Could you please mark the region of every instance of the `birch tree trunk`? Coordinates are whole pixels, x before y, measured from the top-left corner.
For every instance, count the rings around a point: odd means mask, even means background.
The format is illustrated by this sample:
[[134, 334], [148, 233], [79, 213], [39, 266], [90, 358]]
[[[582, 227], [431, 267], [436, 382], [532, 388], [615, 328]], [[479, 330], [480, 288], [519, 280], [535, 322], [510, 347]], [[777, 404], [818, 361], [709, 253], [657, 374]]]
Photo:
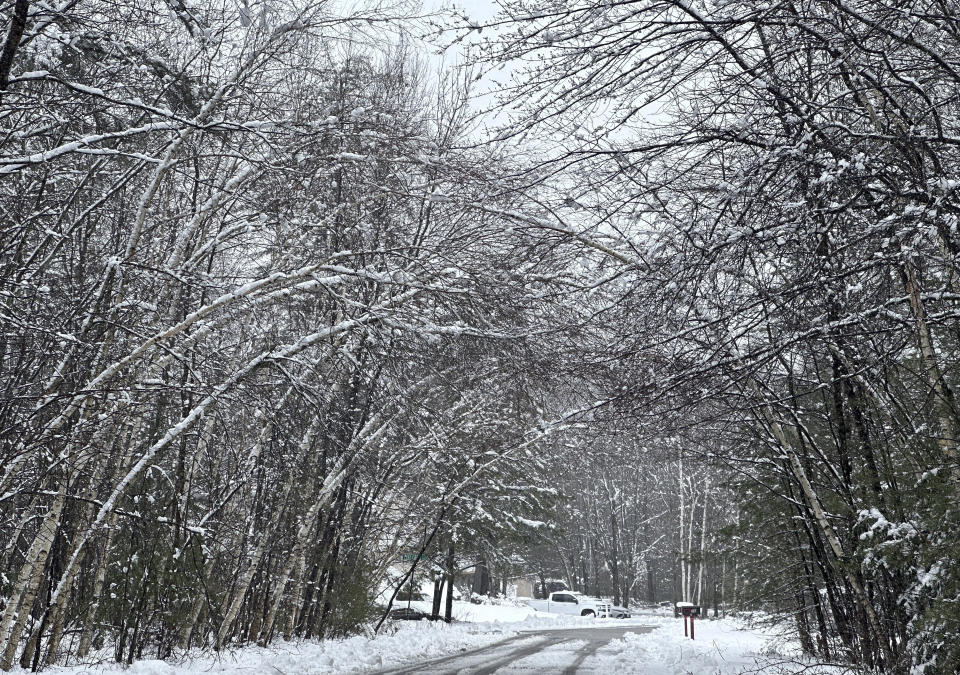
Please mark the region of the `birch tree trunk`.
[[697, 504], [699, 495], [692, 488], [692, 477], [689, 477], [687, 483], [691, 488], [691, 498], [689, 508], [689, 519], [687, 527], [687, 539], [685, 561], [685, 577], [687, 584], [684, 597], [684, 601], [691, 601], [693, 597], [693, 563], [692, 556], [694, 536], [694, 526]]
[[[261, 537], [244, 573], [226, 606], [222, 620], [216, 636], [215, 649], [220, 650], [230, 632], [255, 575], [266, 551], [272, 534], [275, 533], [284, 509], [275, 507], [268, 524]], [[296, 468], [302, 466], [307, 453], [313, 445], [324, 421], [318, 414], [311, 422], [300, 441], [285, 482], [281, 489], [278, 505], [286, 505], [295, 484]]]
[[706, 478], [704, 482], [704, 490], [703, 509], [701, 527], [700, 560], [696, 590], [696, 597], [695, 604], [700, 606], [704, 571], [706, 560], [707, 512], [708, 508], [709, 478]]
[[957, 465], [956, 410], [956, 400], [953, 392], [943, 374], [926, 317], [926, 312], [916, 277], [916, 271], [912, 262], [908, 262], [902, 272], [903, 278], [915, 324], [925, 376], [932, 391], [940, 429], [937, 440], [954, 475], [960, 474], [960, 469]]
[[688, 597], [688, 584], [686, 563], [685, 540], [685, 493], [682, 448], [679, 452], [678, 462], [679, 468], [679, 480], [677, 493], [679, 500], [679, 516], [678, 520], [679, 532], [679, 550], [681, 581], [681, 596], [680, 600], [686, 601]]
[[802, 464], [784, 430], [775, 417], [768, 404], [764, 403], [760, 407], [768, 427], [786, 455], [793, 474], [800, 485], [803, 494], [848, 583], [874, 634], [878, 639], [886, 662], [891, 664], [895, 662], [889, 645], [884, 638], [886, 634], [882, 629], [879, 619], [860, 581], [849, 569], [849, 563], [841, 543], [827, 517], [820, 502], [819, 498], [808, 478]]
[[[308, 540], [316, 528], [317, 520], [321, 509], [328, 504], [333, 494], [331, 490], [323, 490], [312, 498], [311, 505], [299, 528], [292, 548], [281, 571], [277, 577], [273, 595], [270, 599], [268, 612], [260, 632], [260, 646], [266, 646], [270, 641], [275, 620], [286, 594], [286, 588], [290, 579], [292, 570], [296, 569], [299, 575], [305, 566], [305, 559]], [[296, 608], [296, 597], [291, 607]], [[299, 590], [295, 594], [299, 598]], [[295, 576], [295, 582], [300, 576]]]
[[3, 651], [0, 655], [0, 670], [6, 671], [11, 669], [24, 627], [33, 610], [33, 606], [44, 575], [45, 564], [54, 542], [65, 503], [68, 480], [64, 479], [55, 497], [27, 554], [11, 596], [0, 619], [0, 645], [3, 645]]

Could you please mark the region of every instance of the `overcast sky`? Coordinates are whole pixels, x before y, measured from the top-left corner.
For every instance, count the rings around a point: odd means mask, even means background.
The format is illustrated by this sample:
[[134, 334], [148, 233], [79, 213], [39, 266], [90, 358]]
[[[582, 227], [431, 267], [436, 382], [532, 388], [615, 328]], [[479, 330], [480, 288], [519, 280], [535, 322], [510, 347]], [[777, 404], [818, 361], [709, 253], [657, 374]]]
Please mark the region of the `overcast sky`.
[[441, 7], [454, 5], [459, 8], [463, 9], [471, 19], [475, 19], [481, 21], [492, 18], [496, 14], [498, 7], [496, 3], [492, 0], [459, 0], [455, 2], [440, 0], [426, 0], [427, 7]]
[[[422, 0], [425, 11], [431, 11], [454, 7], [467, 15], [470, 20], [482, 24], [491, 20], [496, 16], [500, 8], [496, 0]], [[493, 72], [485, 74], [474, 86], [474, 107], [477, 111], [489, 109], [495, 104], [495, 98], [492, 92], [495, 88], [496, 81], [506, 81], [512, 68], [508, 65], [500, 66]], [[463, 42], [447, 50], [443, 55], [432, 53], [430, 59], [435, 68], [449, 67], [462, 62], [464, 55]], [[504, 120], [501, 111], [487, 117], [488, 124], [495, 124]], [[479, 33], [471, 33], [473, 37], [478, 37]], [[490, 32], [485, 32], [483, 37], [488, 37]]]

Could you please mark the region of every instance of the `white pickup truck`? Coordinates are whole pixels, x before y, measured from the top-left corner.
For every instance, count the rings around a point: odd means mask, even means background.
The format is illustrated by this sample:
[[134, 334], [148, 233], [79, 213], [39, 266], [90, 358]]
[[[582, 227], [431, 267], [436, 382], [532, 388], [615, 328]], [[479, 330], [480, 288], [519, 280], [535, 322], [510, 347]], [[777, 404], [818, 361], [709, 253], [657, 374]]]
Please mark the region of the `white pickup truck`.
[[549, 612], [582, 616], [610, 617], [611, 604], [577, 593], [569, 591], [558, 591], [551, 593], [547, 600], [530, 600], [526, 602], [536, 610]]

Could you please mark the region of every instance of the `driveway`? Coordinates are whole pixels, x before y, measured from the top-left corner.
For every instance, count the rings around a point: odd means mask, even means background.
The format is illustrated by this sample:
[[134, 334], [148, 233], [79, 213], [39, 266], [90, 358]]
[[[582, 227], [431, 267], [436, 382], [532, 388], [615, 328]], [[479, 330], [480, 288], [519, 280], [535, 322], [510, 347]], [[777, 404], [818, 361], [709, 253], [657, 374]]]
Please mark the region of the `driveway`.
[[401, 668], [380, 671], [380, 675], [448, 674], [479, 675], [518, 673], [593, 673], [601, 670], [591, 666], [592, 657], [600, 650], [613, 642], [621, 639], [628, 633], [641, 634], [651, 632], [656, 626], [628, 625], [618, 626], [579, 627], [575, 628], [526, 632], [482, 648], [417, 664], [411, 664]]

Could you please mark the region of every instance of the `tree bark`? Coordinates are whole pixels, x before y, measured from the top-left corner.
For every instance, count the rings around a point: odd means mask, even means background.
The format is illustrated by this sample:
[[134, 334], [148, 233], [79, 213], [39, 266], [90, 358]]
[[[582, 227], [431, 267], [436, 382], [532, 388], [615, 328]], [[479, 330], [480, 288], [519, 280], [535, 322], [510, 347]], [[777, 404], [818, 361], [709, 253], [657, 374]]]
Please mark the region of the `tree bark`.
[[293, 489], [298, 468], [302, 466], [305, 457], [323, 424], [323, 416], [317, 415], [311, 422], [300, 441], [285, 482], [281, 490], [281, 494], [271, 516], [268, 526], [264, 529], [256, 548], [240, 581], [224, 611], [222, 621], [216, 636], [215, 649], [220, 650], [230, 632], [255, 575], [258, 570], [272, 535], [276, 532], [284, 507], [289, 501], [289, 497]]
[[784, 430], [775, 418], [767, 403], [763, 403], [761, 409], [769, 428], [787, 456], [790, 468], [801, 487], [803, 494], [815, 517], [816, 521], [841, 567], [857, 601], [865, 615], [872, 631], [878, 638], [886, 663], [893, 664], [894, 660], [889, 645], [885, 640], [880, 621], [861, 583], [848, 568], [848, 560], [841, 544], [821, 505], [820, 500], [808, 478], [802, 464]]
[[0, 54], [0, 103], [9, 83], [11, 70], [16, 52], [19, 47], [22, 36], [25, 29], [29, 6], [28, 0], [16, 0], [14, 5], [4, 46]]
[[54, 542], [65, 503], [68, 480], [64, 477], [53, 503], [44, 518], [40, 528], [28, 552], [17, 581], [0, 621], [0, 645], [4, 646], [0, 661], [0, 670], [10, 670], [13, 663], [23, 630], [33, 609], [34, 602], [44, 576], [45, 564]]
[[709, 479], [706, 479], [704, 485], [704, 493], [701, 532], [700, 558], [696, 591], [696, 597], [695, 604], [700, 605], [701, 601], [702, 588], [706, 561], [706, 536], [707, 514], [708, 509], [707, 504], [707, 494], [709, 490]]
[[446, 592], [445, 601], [444, 618], [449, 623], [452, 619], [452, 614], [454, 590], [454, 585], [456, 572], [455, 551], [452, 537], [447, 549], [445, 564]]

